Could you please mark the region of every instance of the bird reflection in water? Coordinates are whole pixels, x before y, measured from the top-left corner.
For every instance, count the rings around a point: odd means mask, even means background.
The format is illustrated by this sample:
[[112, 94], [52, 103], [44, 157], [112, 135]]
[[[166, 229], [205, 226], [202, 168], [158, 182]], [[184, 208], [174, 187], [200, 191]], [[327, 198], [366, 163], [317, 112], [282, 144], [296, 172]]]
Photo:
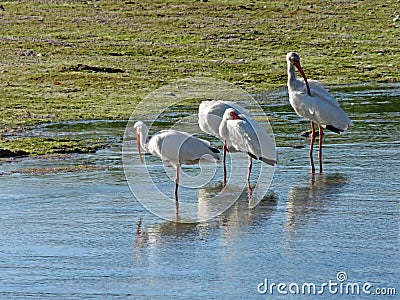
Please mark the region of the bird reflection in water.
[[334, 195], [340, 192], [343, 186], [346, 184], [347, 180], [344, 176], [338, 173], [330, 174], [317, 174], [311, 173], [310, 182], [306, 185], [293, 187], [289, 192], [288, 198], [285, 228], [289, 230], [294, 230], [296, 227], [305, 222], [312, 217], [317, 216], [324, 208], [327, 202], [332, 200]]
[[[247, 192], [245, 190], [233, 205], [217, 216], [206, 221], [189, 223], [167, 222], [149, 225], [144, 231], [142, 219], [138, 220], [135, 241], [135, 248], [157, 248], [166, 243], [174, 243], [178, 240], [184, 238], [185, 240], [205, 238], [215, 230], [220, 230], [224, 237], [228, 239], [240, 234], [243, 230], [247, 230], [252, 227], [257, 225], [270, 216], [276, 208], [276, 198], [274, 194], [268, 193], [258, 205], [254, 209], [249, 209]], [[220, 184], [215, 186], [199, 189], [198, 197], [199, 213], [200, 216], [210, 216], [214, 214], [213, 202], [214, 196], [220, 192], [223, 186]]]

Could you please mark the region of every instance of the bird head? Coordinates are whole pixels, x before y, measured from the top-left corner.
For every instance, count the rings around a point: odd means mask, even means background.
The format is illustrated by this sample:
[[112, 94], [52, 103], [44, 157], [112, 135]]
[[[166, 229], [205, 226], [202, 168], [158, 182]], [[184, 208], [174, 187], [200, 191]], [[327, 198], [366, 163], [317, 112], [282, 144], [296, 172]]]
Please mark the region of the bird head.
[[226, 120], [243, 120], [243, 119], [236, 110], [232, 108], [229, 108], [225, 111], [223, 119], [224, 118]]
[[309, 84], [306, 76], [301, 66], [300, 61], [300, 57], [297, 53], [293, 52], [289, 52], [288, 54], [287, 52], [286, 58], [287, 62], [296, 67], [296, 68], [299, 72], [304, 80], [307, 89], [308, 95], [312, 96], [311, 95]]
[[300, 62], [300, 57], [297, 53], [293, 52], [288, 52], [286, 56], [286, 60], [291, 62], [293, 64], [294, 61], [296, 61]]
[[141, 121], [138, 121], [134, 124], [133, 128], [136, 133], [143, 131], [143, 130], [146, 125]]

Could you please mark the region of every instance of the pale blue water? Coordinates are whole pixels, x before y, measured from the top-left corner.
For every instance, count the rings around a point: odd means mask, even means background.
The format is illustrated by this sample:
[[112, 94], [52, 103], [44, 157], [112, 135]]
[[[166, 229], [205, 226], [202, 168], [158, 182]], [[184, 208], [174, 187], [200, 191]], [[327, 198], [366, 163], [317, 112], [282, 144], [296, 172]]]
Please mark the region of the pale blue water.
[[[74, 129], [75, 123], [39, 127], [33, 134], [96, 134], [109, 137], [115, 146], [90, 154], [72, 156], [65, 160], [38, 159], [23, 159], [0, 164], [0, 275], [0, 298], [5, 299], [221, 299], [255, 299], [288, 298], [272, 286], [262, 295], [256, 288], [268, 278], [268, 284], [286, 283], [286, 292], [305, 283], [315, 283], [317, 290], [325, 283], [339, 284], [337, 272], [346, 272], [348, 278], [341, 283], [370, 284], [369, 292], [376, 293], [378, 288], [396, 289], [397, 296], [360, 295], [351, 298], [396, 299], [400, 292], [400, 260], [399, 139], [400, 85], [369, 86], [337, 87], [331, 89], [355, 124], [349, 131], [342, 135], [326, 134], [324, 151], [325, 171], [323, 175], [310, 176], [308, 161], [308, 140], [300, 137], [298, 133], [309, 128], [308, 122], [297, 117], [290, 108], [284, 91], [260, 96], [259, 100], [269, 116], [276, 118], [271, 124], [276, 135], [280, 162], [265, 200], [253, 210], [248, 209], [246, 193], [229, 211], [206, 223], [182, 224], [165, 221], [147, 212], [134, 198], [125, 179], [121, 159], [121, 146], [125, 122], [86, 122], [83, 133]], [[101, 170], [67, 173], [27, 174], [17, 171], [26, 168], [46, 168], [82, 164], [106, 167]], [[326, 285], [323, 295], [313, 297], [323, 299], [344, 297], [345, 290], [334, 293], [334, 284], [331, 293]], [[142, 233], [136, 234], [138, 219], [142, 218]], [[207, 194], [218, 188], [218, 183], [201, 192]], [[296, 299], [308, 299], [310, 295], [292, 295]], [[172, 189], [172, 183], [166, 182], [165, 189]], [[165, 181], [164, 174], [160, 174], [160, 181]]]

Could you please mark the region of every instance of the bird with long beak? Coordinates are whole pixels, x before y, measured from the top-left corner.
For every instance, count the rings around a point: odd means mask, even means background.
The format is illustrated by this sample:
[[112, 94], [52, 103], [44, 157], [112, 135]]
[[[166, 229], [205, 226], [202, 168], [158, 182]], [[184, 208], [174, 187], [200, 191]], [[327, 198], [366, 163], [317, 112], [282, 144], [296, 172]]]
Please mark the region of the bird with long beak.
[[186, 132], [171, 130], [163, 130], [156, 133], [149, 139], [148, 135], [149, 131], [148, 127], [141, 121], [137, 121], [134, 125], [133, 129], [136, 134], [138, 151], [141, 163], [143, 160], [141, 152], [141, 147], [146, 151], [161, 158], [166, 161], [170, 162], [174, 166], [176, 170], [174, 197], [177, 204], [178, 200], [179, 170], [182, 164], [189, 165], [196, 164], [201, 161], [214, 162], [220, 161], [219, 150], [211, 147], [209, 142], [195, 137]]
[[[318, 125], [319, 133], [319, 147], [318, 151], [319, 163], [319, 172], [322, 173], [322, 151], [323, 127], [336, 133], [340, 133], [348, 128], [351, 122], [347, 115], [341, 108], [338, 102], [325, 88], [321, 83], [315, 80], [308, 80], [300, 64], [300, 58], [298, 54], [290, 51], [286, 56], [288, 79], [287, 83], [290, 103], [293, 108], [298, 115], [306, 118], [311, 121], [311, 141], [309, 154], [312, 173], [315, 173], [315, 168], [313, 160], [313, 147], [316, 135], [314, 123]], [[303, 79], [296, 79], [295, 68], [298, 70]]]

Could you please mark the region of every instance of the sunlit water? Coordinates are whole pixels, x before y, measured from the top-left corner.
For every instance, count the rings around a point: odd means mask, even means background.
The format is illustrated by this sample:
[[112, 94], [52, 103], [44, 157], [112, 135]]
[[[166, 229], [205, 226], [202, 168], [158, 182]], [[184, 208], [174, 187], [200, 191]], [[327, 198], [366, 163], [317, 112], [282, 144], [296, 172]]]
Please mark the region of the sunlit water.
[[[372, 285], [366, 290], [374, 295], [380, 287], [387, 293], [396, 287], [397, 297], [400, 293], [400, 217], [399, 210], [400, 146], [399, 139], [400, 85], [334, 87], [332, 91], [355, 124], [342, 135], [326, 134], [324, 152], [325, 174], [311, 176], [308, 163], [308, 139], [300, 137], [300, 132], [309, 129], [308, 122], [296, 116], [290, 107], [284, 90], [257, 97], [269, 117], [278, 143], [279, 162], [270, 188], [264, 200], [254, 209], [248, 209], [247, 193], [230, 209], [218, 217], [204, 223], [182, 224], [166, 221], [146, 211], [134, 198], [125, 179], [121, 158], [122, 138], [125, 122], [96, 122], [56, 124], [38, 127], [31, 134], [41, 135], [52, 134], [62, 135], [81, 134], [106, 136], [115, 145], [94, 154], [76, 155], [63, 159], [21, 159], [1, 164], [0, 215], [0, 296], [4, 299], [29, 299], [33, 298], [70, 299], [240, 299], [287, 298], [275, 287], [281, 283], [287, 284], [284, 289], [289, 295], [304, 283], [314, 283], [321, 299], [334, 298], [346, 293], [345, 283], [357, 284], [361, 290], [357, 298], [378, 299], [361, 291], [365, 282]], [[29, 168], [49, 168], [73, 165], [91, 165], [105, 168], [82, 172], [32, 174], [23, 171]], [[220, 183], [216, 178], [214, 182], [194, 194], [198, 201], [220, 191]], [[172, 192], [174, 185], [159, 172], [161, 187]], [[310, 298], [306, 290], [304, 295], [293, 295], [297, 300]], [[337, 278], [338, 272], [346, 272], [347, 280]], [[141, 232], [136, 232], [141, 218]], [[398, 298], [386, 295], [379, 298]]]

